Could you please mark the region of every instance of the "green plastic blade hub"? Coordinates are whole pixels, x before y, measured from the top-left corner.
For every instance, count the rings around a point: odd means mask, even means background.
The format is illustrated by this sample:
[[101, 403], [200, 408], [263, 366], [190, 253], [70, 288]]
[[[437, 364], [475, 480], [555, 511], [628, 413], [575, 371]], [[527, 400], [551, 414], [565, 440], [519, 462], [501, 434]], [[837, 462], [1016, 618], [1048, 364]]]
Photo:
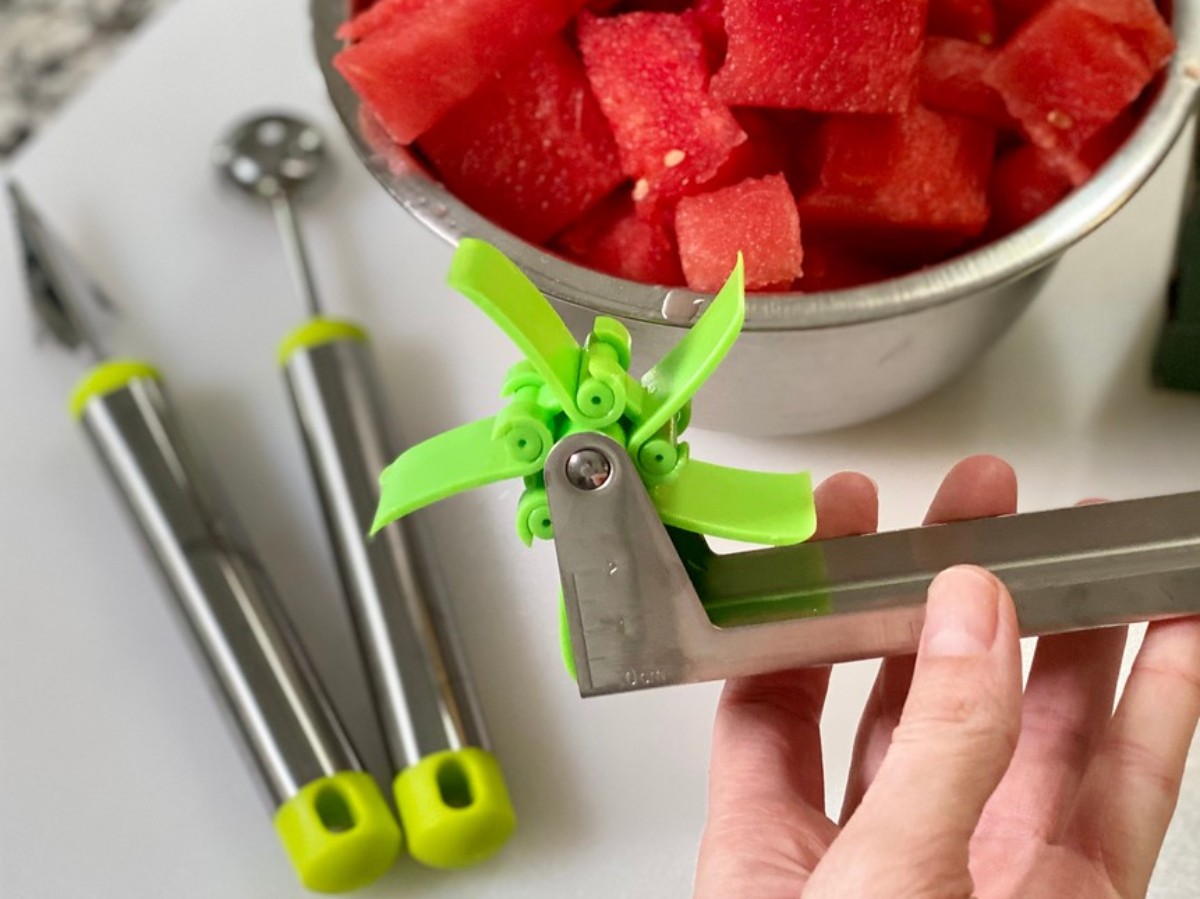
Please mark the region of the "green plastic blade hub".
[[576, 401], [583, 350], [561, 319], [539, 290], [519, 268], [494, 246], [476, 239], [463, 238], [453, 258], [447, 280], [450, 286], [468, 298], [491, 318], [513, 341], [542, 377], [569, 416], [575, 421], [581, 418]]
[[648, 401], [629, 441], [630, 450], [636, 460], [638, 449], [684, 406], [718, 366], [736, 340], [745, 318], [744, 267], [740, 252], [733, 272], [707, 309], [679, 343], [641, 379]]
[[769, 473], [730, 468], [690, 459], [673, 479], [650, 487], [651, 497], [664, 524], [690, 531], [744, 542], [772, 545], [787, 545], [807, 540], [816, 530], [816, 517], [811, 480], [809, 473]]
[[520, 477], [540, 471], [542, 460], [516, 461], [511, 457], [502, 441], [493, 440], [496, 418], [487, 418], [442, 433], [410, 448], [385, 469], [380, 479], [380, 501], [371, 530], [373, 535], [389, 523], [451, 495], [499, 481]]

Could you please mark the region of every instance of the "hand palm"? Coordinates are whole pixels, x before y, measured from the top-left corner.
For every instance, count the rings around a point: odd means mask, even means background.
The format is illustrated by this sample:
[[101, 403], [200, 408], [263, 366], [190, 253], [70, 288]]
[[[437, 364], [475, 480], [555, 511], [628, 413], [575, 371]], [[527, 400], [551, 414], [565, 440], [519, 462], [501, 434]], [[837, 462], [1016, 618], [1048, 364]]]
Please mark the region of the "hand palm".
[[[914, 658], [889, 659], [882, 664], [856, 739], [840, 826], [826, 816], [819, 724], [829, 679], [829, 669], [810, 669], [730, 681], [723, 695], [714, 732], [708, 819], [695, 884], [698, 899], [852, 896], [1005, 899], [1127, 899], [1144, 895], [1178, 792], [1188, 748], [1200, 711], [1200, 621], [1192, 619], [1151, 625], [1115, 715], [1112, 710], [1126, 634], [1123, 628], [1040, 639], [1023, 697], [1020, 692], [1014, 618], [1011, 636], [1013, 708], [996, 709], [960, 698], [926, 720], [902, 718], [913, 682]], [[999, 460], [983, 457], [962, 462], [946, 477], [926, 524], [1014, 512], [1017, 487], [1010, 468]], [[859, 475], [840, 475], [818, 488], [819, 539], [868, 532], [876, 528], [877, 502], [874, 485]], [[961, 737], [968, 751], [964, 777], [954, 790], [941, 785], [943, 773], [934, 767], [919, 777], [896, 777], [902, 757], [926, 759], [938, 728]], [[956, 797], [982, 789], [976, 807]], [[972, 754], [991, 761], [972, 771]]]

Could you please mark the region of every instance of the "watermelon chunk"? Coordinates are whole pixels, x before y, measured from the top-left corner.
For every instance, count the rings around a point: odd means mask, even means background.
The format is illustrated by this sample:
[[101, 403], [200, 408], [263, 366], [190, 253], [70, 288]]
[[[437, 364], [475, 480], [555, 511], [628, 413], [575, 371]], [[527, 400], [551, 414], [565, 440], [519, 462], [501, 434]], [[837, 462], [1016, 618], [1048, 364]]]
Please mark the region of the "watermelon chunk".
[[998, 237], [1017, 229], [1045, 213], [1073, 190], [1071, 182], [1043, 152], [1028, 144], [1024, 144], [998, 158], [993, 170], [989, 190], [992, 216], [987, 229], [990, 236]]
[[800, 238], [800, 221], [795, 202], [783, 176], [774, 175], [759, 179], [748, 179], [735, 185], [680, 200], [675, 215], [675, 227], [686, 285], [695, 290], [710, 292], [720, 289], [732, 270], [739, 250], [744, 255], [746, 288], [756, 290], [788, 289], [795, 278], [800, 276], [803, 255]]
[[800, 215], [808, 224], [883, 247], [925, 246], [930, 252], [941, 252], [982, 231], [988, 216], [987, 187], [994, 145], [995, 129], [971, 119], [917, 107], [901, 117], [830, 116], [821, 126], [818, 138], [821, 167], [817, 186], [799, 198]]
[[770, 106], [829, 112], [887, 113], [904, 111], [916, 101], [916, 72], [926, 18], [927, 0], [726, 0], [724, 14], [728, 47], [725, 64], [712, 78], [712, 95], [731, 105]]
[[984, 80], [1001, 92], [1008, 110], [1019, 122], [1032, 143], [1057, 155], [1074, 180], [1086, 179], [1090, 171], [1077, 157], [1085, 142], [1113, 120], [1136, 99], [1174, 49], [1174, 37], [1150, 0], [1054, 0], [1025, 24], [1006, 45], [984, 73]]
[[689, 187], [711, 178], [746, 136], [728, 108], [709, 96], [705, 46], [698, 25], [689, 16], [638, 12], [601, 20], [584, 14], [579, 20], [578, 37], [588, 78], [615, 135], [624, 173], [635, 179], [634, 196], [649, 211], [678, 197]]
[[978, 43], [951, 38], [931, 37], [927, 38], [920, 68], [919, 87], [921, 103], [931, 109], [968, 116], [1002, 128], [1016, 128], [1016, 122], [1008, 113], [1003, 99], [996, 89], [983, 80], [983, 74], [997, 53]]
[[667, 216], [652, 218], [637, 214], [628, 193], [618, 192], [564, 230], [554, 241], [555, 247], [574, 260], [587, 266], [612, 275], [637, 281], [671, 286], [684, 283], [672, 226]]
[[989, 47], [997, 41], [996, 13], [991, 0], [929, 0], [927, 31], [931, 35], [956, 38]]
[[623, 180], [615, 141], [589, 87], [580, 61], [561, 38], [556, 38], [530, 56], [528, 62], [487, 85], [422, 136], [417, 144], [449, 189], [475, 209], [521, 237], [534, 242], [544, 241], [607, 195]]
[[357, 41], [334, 57], [334, 65], [397, 143], [408, 144], [488, 81], [522, 60], [562, 29], [583, 4], [583, 0], [523, 0], [518, 4], [507, 0], [382, 0], [342, 27], [340, 36]]
[[903, 273], [900, 268], [875, 257], [871, 254], [848, 245], [844, 240], [824, 238], [806, 231], [804, 243], [803, 274], [795, 285], [796, 289], [809, 293], [845, 289], [882, 281]]

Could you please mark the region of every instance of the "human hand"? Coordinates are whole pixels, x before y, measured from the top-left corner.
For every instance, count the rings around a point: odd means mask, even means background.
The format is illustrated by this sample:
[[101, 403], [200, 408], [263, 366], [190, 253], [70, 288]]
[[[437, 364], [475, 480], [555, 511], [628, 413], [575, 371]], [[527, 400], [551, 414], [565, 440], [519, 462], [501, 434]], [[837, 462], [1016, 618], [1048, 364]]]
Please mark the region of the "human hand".
[[[914, 899], [1112, 899], [1144, 896], [1175, 804], [1200, 709], [1200, 618], [1150, 624], [1115, 713], [1112, 706], [1127, 633], [1119, 628], [1040, 638], [1023, 696], [1017, 621], [1010, 596], [999, 580], [978, 568], [959, 567], [940, 574], [931, 587], [918, 655], [884, 660], [862, 715], [839, 824], [826, 816], [819, 724], [829, 681], [829, 668], [808, 669], [729, 680], [721, 698], [714, 727], [707, 820], [696, 874], [695, 899], [864, 899], [879, 897]], [[1010, 513], [1016, 508], [1016, 478], [1005, 462], [976, 456], [957, 465], [942, 483], [926, 519], [927, 524]], [[819, 530], [816, 539], [867, 533], [877, 528], [876, 486], [862, 475], [841, 474], [817, 488]]]

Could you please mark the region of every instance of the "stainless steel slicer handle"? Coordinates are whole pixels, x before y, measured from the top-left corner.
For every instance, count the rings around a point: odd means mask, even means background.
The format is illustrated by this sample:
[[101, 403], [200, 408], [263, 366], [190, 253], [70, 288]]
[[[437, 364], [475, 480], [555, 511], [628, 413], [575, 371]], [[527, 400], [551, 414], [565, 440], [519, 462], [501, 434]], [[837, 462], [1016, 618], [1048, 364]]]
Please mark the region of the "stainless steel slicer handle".
[[312, 889], [337, 892], [366, 884], [384, 871], [399, 851], [400, 833], [376, 785], [363, 769], [276, 597], [268, 577], [189, 446], [154, 370], [140, 363], [112, 362], [95, 369], [75, 393], [74, 411], [131, 512], [184, 618], [227, 710], [255, 764], [275, 810], [275, 824], [300, 878]]
[[[1200, 613], [1200, 492], [984, 519], [722, 555], [712, 552], [702, 536], [665, 528], [625, 449], [600, 434], [575, 434], [557, 443], [544, 468], [580, 694], [589, 696], [914, 652], [923, 624], [927, 588], [939, 571], [964, 562], [990, 568], [1011, 590], [1023, 635], [1050, 634]], [[586, 455], [604, 477], [572, 480], [571, 460]]]
[[507, 839], [515, 822], [500, 766], [490, 752], [484, 720], [455, 631], [433, 554], [418, 520], [402, 519], [371, 538], [367, 537], [379, 501], [379, 475], [395, 456], [387, 431], [382, 395], [364, 331], [347, 322], [316, 318], [285, 339], [281, 354], [286, 382], [299, 425], [371, 683], [376, 708], [396, 777], [393, 790], [411, 855], [434, 867], [460, 867], [493, 854]]

